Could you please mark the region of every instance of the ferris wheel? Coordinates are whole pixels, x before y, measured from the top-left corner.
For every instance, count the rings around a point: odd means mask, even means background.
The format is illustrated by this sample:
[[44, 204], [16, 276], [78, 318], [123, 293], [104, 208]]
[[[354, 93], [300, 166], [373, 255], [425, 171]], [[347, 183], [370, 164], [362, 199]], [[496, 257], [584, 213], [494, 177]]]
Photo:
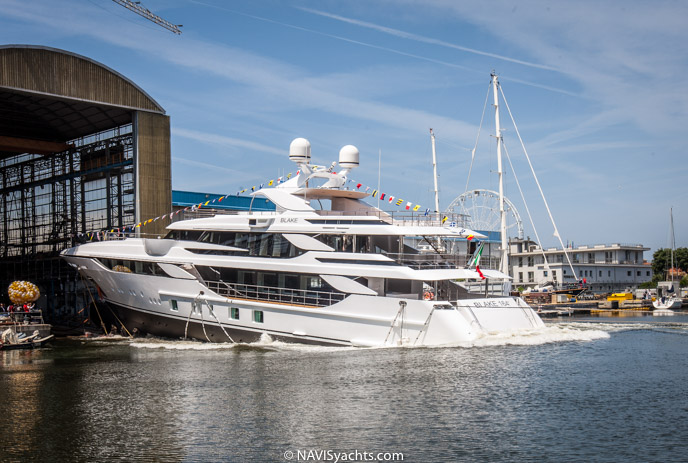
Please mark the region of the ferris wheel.
[[[466, 225], [471, 229], [477, 231], [500, 231], [501, 225], [501, 221], [499, 203], [499, 193], [490, 190], [480, 189], [473, 189], [462, 194], [453, 200], [447, 211], [462, 214], [466, 216]], [[508, 198], [504, 197], [504, 204], [506, 215], [507, 235], [511, 235], [515, 232], [519, 239], [523, 239], [524, 234], [522, 221], [517, 210]]]

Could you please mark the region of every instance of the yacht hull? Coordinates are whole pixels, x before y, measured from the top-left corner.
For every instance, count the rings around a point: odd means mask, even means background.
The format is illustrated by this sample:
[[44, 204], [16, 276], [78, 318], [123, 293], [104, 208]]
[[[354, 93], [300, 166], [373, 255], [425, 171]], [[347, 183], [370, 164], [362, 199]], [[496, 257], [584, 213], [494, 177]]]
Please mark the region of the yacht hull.
[[126, 328], [130, 331], [135, 330], [140, 333], [163, 337], [178, 339], [191, 339], [209, 342], [226, 342], [251, 343], [259, 341], [264, 334], [269, 334], [273, 339], [286, 342], [296, 342], [308, 344], [327, 345], [349, 345], [341, 340], [319, 339], [298, 339], [285, 333], [280, 333], [276, 331], [255, 330], [224, 324], [220, 325], [214, 320], [187, 320], [182, 317], [176, 317], [154, 312], [150, 312], [128, 307], [112, 302], [108, 302], [109, 307], [113, 309]]
[[449, 302], [350, 294], [340, 302], [324, 307], [232, 298], [215, 293], [198, 280], [115, 272], [104, 268], [92, 259], [69, 256], [68, 260], [97, 285], [99, 298], [111, 307], [127, 330], [173, 338], [188, 338], [213, 342], [256, 342], [264, 334], [281, 341], [327, 345], [372, 346], [413, 345], [418, 346], [447, 345], [470, 342], [489, 333], [535, 329], [544, 325], [540, 318], [522, 299], [513, 297], [463, 300]]
[[[421, 312], [415, 307], [407, 305], [403, 311], [386, 310], [387, 317], [380, 317], [374, 301], [367, 301], [366, 307], [370, 309], [371, 317], [364, 317], [341, 306], [327, 308], [331, 313], [321, 309], [314, 309], [308, 314], [294, 315], [291, 308], [274, 304], [254, 304], [248, 308], [237, 301], [225, 303], [204, 303], [190, 316], [172, 315], [160, 309], [150, 310], [127, 306], [111, 301], [106, 301], [129, 332], [135, 329], [138, 333], [178, 339], [193, 339], [201, 341], [250, 343], [259, 341], [264, 335], [269, 335], [272, 339], [285, 342], [335, 346], [351, 346], [366, 347], [404, 345], [419, 346], [448, 345], [467, 343], [486, 335], [503, 332], [529, 330], [541, 328], [544, 324], [534, 311], [524, 303], [519, 307], [512, 297], [490, 301], [502, 301], [503, 307], [480, 307], [486, 300], [457, 301], [459, 306], [442, 303], [443, 308], [432, 308], [433, 304], [415, 301], [427, 306], [420, 317], [412, 316]], [[258, 310], [263, 313], [265, 322], [260, 326], [253, 322], [226, 320], [232, 308], [238, 308], [242, 314], [251, 315]], [[288, 316], [290, 323], [268, 322]], [[298, 325], [300, 329], [287, 331], [283, 328]], [[362, 300], [351, 304], [360, 307]], [[210, 305], [215, 316], [210, 313]]]

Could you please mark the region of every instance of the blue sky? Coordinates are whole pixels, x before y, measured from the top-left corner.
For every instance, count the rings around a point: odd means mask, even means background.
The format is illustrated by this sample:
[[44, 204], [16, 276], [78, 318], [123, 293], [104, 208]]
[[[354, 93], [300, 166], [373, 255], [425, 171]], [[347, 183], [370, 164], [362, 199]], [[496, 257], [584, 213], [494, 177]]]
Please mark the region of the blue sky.
[[[683, 135], [688, 124], [688, 58], [684, 42], [688, 3], [657, 1], [562, 2], [532, 1], [459, 2], [452, 0], [283, 1], [145, 0], [141, 4], [174, 24], [184, 24], [179, 37], [108, 0], [0, 0], [0, 43], [42, 45], [68, 50], [99, 61], [133, 80], [165, 108], [171, 117], [173, 188], [225, 194], [269, 180], [294, 169], [287, 156], [290, 140], [303, 136], [311, 141], [314, 162], [329, 165], [343, 145], [355, 144], [361, 152], [361, 166], [350, 177], [376, 188], [381, 156], [381, 191], [432, 208], [434, 203], [429, 127], [436, 133], [441, 209], [464, 191], [491, 73], [495, 69], [564, 241], [577, 244], [640, 243], [655, 249], [668, 246], [669, 210], [673, 205], [677, 246], [688, 246], [688, 172]], [[542, 242], [547, 246], [558, 245], [507, 113], [501, 119], [508, 149]], [[469, 188], [497, 189], [494, 114], [488, 105]], [[506, 192], [523, 217], [527, 235], [534, 236], [511, 171], [506, 172]]]

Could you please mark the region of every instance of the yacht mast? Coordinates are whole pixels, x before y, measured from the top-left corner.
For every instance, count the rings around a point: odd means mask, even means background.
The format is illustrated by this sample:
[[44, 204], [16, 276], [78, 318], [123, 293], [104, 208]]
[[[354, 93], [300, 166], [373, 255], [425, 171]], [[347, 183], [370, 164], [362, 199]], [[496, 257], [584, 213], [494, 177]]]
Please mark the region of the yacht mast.
[[432, 151], [432, 157], [434, 177], [434, 183], [435, 205], [435, 212], [439, 214], [439, 205], [438, 182], [437, 168], [436, 153], [436, 146], [434, 133], [432, 128], [430, 128], [431, 141]]
[[671, 280], [673, 286], [674, 274], [674, 260], [675, 238], [674, 230], [673, 213], [673, 206], [670, 209], [670, 213], [671, 247]]
[[506, 222], [506, 212], [504, 206], [504, 190], [503, 177], [502, 156], [501, 152], [502, 142], [499, 113], [498, 90], [498, 76], [493, 72], [491, 75], [492, 79], [495, 113], [495, 136], [497, 140], [498, 171], [499, 183], [499, 203], [501, 222], [501, 250], [500, 271], [505, 274], [509, 274], [508, 261], [508, 242]]

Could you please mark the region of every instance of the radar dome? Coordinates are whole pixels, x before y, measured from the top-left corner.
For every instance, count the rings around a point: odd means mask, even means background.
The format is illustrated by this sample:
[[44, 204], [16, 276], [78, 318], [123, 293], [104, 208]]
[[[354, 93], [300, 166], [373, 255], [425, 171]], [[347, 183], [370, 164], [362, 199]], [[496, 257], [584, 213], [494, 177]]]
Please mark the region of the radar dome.
[[298, 164], [308, 164], [310, 160], [311, 156], [311, 144], [307, 139], [303, 138], [296, 138], [291, 142], [289, 152], [289, 156], [290, 160]]
[[355, 146], [351, 145], [347, 145], [342, 147], [339, 153], [339, 165], [344, 168], [352, 169], [359, 166], [359, 150]]

